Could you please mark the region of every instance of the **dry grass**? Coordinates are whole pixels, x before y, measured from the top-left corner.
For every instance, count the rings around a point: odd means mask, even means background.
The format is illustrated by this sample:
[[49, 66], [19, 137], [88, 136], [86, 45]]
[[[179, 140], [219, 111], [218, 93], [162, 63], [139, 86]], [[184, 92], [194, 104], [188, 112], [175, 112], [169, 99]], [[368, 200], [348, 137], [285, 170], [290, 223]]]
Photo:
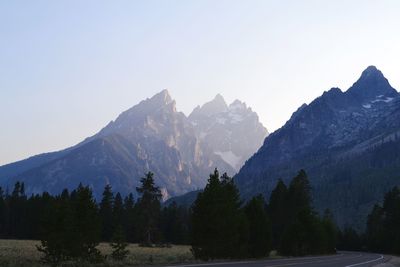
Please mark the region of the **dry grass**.
[[[173, 246], [169, 248], [150, 248], [140, 247], [135, 244], [130, 244], [128, 248], [130, 252], [128, 258], [122, 263], [113, 262], [108, 260], [103, 264], [96, 266], [131, 266], [156, 265], [189, 262], [195, 261], [190, 251], [190, 246]], [[37, 251], [36, 247], [39, 243], [38, 241], [18, 240], [0, 240], [0, 267], [33, 267], [46, 266], [40, 262], [41, 253]], [[99, 244], [99, 249], [103, 255], [111, 255], [111, 249], [108, 244]], [[69, 264], [66, 266], [84, 266], [81, 262], [80, 264]]]

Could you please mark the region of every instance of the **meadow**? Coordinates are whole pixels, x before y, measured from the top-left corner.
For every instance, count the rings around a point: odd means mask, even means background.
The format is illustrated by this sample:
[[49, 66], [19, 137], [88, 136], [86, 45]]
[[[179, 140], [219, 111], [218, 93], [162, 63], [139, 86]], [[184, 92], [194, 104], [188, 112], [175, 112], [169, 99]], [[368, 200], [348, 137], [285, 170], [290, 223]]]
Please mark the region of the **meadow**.
[[[190, 250], [190, 246], [174, 245], [170, 247], [157, 247], [151, 248], [145, 247], [141, 247], [136, 244], [131, 244], [127, 247], [130, 252], [126, 260], [122, 262], [115, 262], [107, 258], [103, 264], [91, 265], [80, 262], [81, 263], [68, 262], [62, 265], [66, 267], [85, 266], [113, 267], [116, 266], [135, 266], [158, 265], [191, 262], [195, 261]], [[37, 241], [27, 240], [0, 240], [0, 267], [31, 267], [48, 266], [40, 262], [41, 253], [37, 251], [36, 246], [41, 243]], [[98, 247], [103, 255], [111, 255], [111, 247], [106, 243], [101, 243]]]

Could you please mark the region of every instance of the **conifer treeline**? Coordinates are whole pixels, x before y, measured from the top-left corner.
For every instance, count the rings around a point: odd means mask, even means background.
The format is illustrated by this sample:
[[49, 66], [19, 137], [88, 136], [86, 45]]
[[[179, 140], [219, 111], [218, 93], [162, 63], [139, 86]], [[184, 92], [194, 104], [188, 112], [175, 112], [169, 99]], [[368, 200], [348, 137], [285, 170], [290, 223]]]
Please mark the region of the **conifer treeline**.
[[339, 232], [338, 248], [345, 250], [367, 250], [375, 252], [400, 255], [400, 190], [398, 187], [394, 187], [385, 194], [382, 205], [375, 204], [367, 218], [366, 232], [360, 233], [349, 227], [347, 227], [341, 232]]
[[[347, 250], [370, 250], [391, 253], [400, 253], [400, 192], [397, 187], [387, 193], [382, 206], [376, 205], [369, 216], [366, 234], [361, 235], [347, 226], [342, 232], [334, 225], [332, 216], [328, 210], [320, 217], [312, 207], [311, 188], [306, 174], [302, 169], [288, 186], [280, 179], [271, 194], [267, 203], [262, 196], [257, 196], [245, 203], [241, 201], [239, 193], [232, 179], [225, 174], [220, 177], [216, 169], [210, 176], [207, 186], [198, 196], [191, 208], [180, 207], [173, 203], [167, 207], [161, 207], [161, 192], [154, 182], [153, 174], [149, 172], [141, 181], [141, 185], [137, 190], [140, 197], [135, 200], [132, 194], [125, 196], [113, 192], [110, 184], [105, 187], [101, 201], [96, 204], [90, 188], [81, 185], [71, 192], [64, 190], [60, 195], [52, 196], [47, 193], [26, 197], [24, 184], [17, 182], [11, 194], [0, 189], [0, 238], [27, 239], [35, 239], [42, 240], [42, 246], [38, 248], [47, 255], [54, 257], [54, 261], [70, 258], [95, 259], [100, 257], [96, 247], [100, 241], [114, 242], [115, 257], [124, 257], [124, 242], [139, 243], [149, 246], [168, 243], [177, 244], [191, 244], [194, 256], [203, 259], [265, 257], [273, 249], [284, 255], [302, 256], [300, 255], [335, 253], [335, 247]], [[48, 248], [55, 248], [63, 252], [55, 254]]]
[[335, 252], [336, 238], [336, 229], [329, 212], [321, 219], [312, 208], [311, 194], [311, 188], [305, 172], [301, 170], [288, 187], [280, 180], [272, 193], [268, 205], [261, 196], [254, 197], [243, 206], [239, 193], [232, 179], [225, 174], [220, 177], [217, 169], [210, 177], [208, 183], [204, 190], [198, 197], [192, 208], [192, 245], [195, 256], [202, 259], [262, 257], [268, 256], [271, 249], [276, 249], [282, 255], [300, 256], [310, 254], [326, 254]]
[[[11, 194], [4, 192], [0, 186], [0, 239], [31, 239], [40, 240], [46, 233], [57, 230], [51, 227], [58, 227], [59, 231], [65, 231], [74, 223], [89, 228], [76, 230], [82, 233], [89, 231], [98, 231], [97, 241], [111, 241], [113, 234], [118, 228], [122, 228], [127, 241], [133, 243], [164, 243], [189, 244], [189, 210], [174, 204], [162, 208], [160, 203], [161, 193], [154, 183], [153, 175], [150, 171], [141, 181], [141, 187], [137, 188], [140, 196], [135, 202], [133, 194], [123, 197], [118, 193], [113, 193], [110, 184], [105, 187], [101, 201], [97, 205], [90, 188], [82, 185], [70, 192], [66, 189], [59, 195], [53, 196], [45, 192], [27, 197], [25, 193], [24, 184], [17, 181]], [[87, 219], [84, 214], [89, 215]]]

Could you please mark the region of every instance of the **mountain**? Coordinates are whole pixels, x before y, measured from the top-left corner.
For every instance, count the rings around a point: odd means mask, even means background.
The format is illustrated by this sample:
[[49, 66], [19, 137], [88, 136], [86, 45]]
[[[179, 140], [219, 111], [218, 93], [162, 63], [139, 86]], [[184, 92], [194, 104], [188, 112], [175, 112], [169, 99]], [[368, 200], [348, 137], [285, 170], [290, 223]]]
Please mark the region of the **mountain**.
[[258, 193], [262, 193], [268, 196], [280, 177], [287, 182], [301, 169], [305, 169], [309, 176], [313, 189], [315, 206], [320, 212], [326, 208], [331, 209], [340, 225], [350, 224], [360, 229], [365, 225], [365, 218], [374, 203], [381, 201], [381, 196], [393, 186], [400, 184], [400, 99], [399, 94], [389, 83], [382, 73], [375, 66], [370, 66], [364, 71], [359, 79], [345, 93], [337, 88], [333, 88], [323, 94], [308, 105], [304, 104], [295, 112], [283, 127], [268, 136], [256, 154], [249, 159], [236, 176], [235, 180], [238, 185], [243, 196], [247, 198]]
[[210, 147], [215, 155], [219, 156], [237, 171], [238, 171], [247, 159], [261, 146], [263, 141], [268, 134], [267, 130], [259, 121], [258, 115], [254, 112], [241, 101], [236, 100], [228, 106], [222, 96], [218, 94], [213, 100], [200, 107], [196, 107], [188, 117], [194, 127], [200, 141]]
[[112, 184], [113, 190], [126, 194], [131, 192], [135, 193], [141, 177], [148, 171], [154, 172], [157, 185], [161, 186], [164, 199], [201, 188], [205, 185], [209, 173], [216, 167], [232, 175], [236, 172], [234, 168], [213, 151], [207, 143], [201, 142], [195, 128], [190, 120], [183, 113], [176, 111], [176, 104], [166, 89], [154, 96], [141, 102], [124, 112], [97, 133], [78, 144], [62, 151], [38, 155], [21, 161], [0, 167], [0, 186], [11, 188], [16, 181], [24, 181], [27, 194], [44, 192], [59, 193], [64, 188], [73, 189], [81, 182], [92, 187], [97, 197], [101, 196], [102, 190], [106, 184]]

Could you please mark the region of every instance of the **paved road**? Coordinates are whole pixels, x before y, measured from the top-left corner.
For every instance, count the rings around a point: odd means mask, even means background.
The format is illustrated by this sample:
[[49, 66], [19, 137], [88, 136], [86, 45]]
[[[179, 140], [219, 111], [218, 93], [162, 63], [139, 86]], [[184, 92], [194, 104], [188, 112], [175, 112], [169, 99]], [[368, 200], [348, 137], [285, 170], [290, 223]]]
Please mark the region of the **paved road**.
[[287, 266], [310, 267], [365, 267], [372, 266], [389, 260], [383, 256], [378, 254], [351, 252], [342, 252], [338, 254], [330, 256], [306, 257], [298, 258], [291, 258], [271, 260], [248, 261], [226, 262], [195, 264], [168, 266], [169, 267], [239, 267], [283, 267]]

